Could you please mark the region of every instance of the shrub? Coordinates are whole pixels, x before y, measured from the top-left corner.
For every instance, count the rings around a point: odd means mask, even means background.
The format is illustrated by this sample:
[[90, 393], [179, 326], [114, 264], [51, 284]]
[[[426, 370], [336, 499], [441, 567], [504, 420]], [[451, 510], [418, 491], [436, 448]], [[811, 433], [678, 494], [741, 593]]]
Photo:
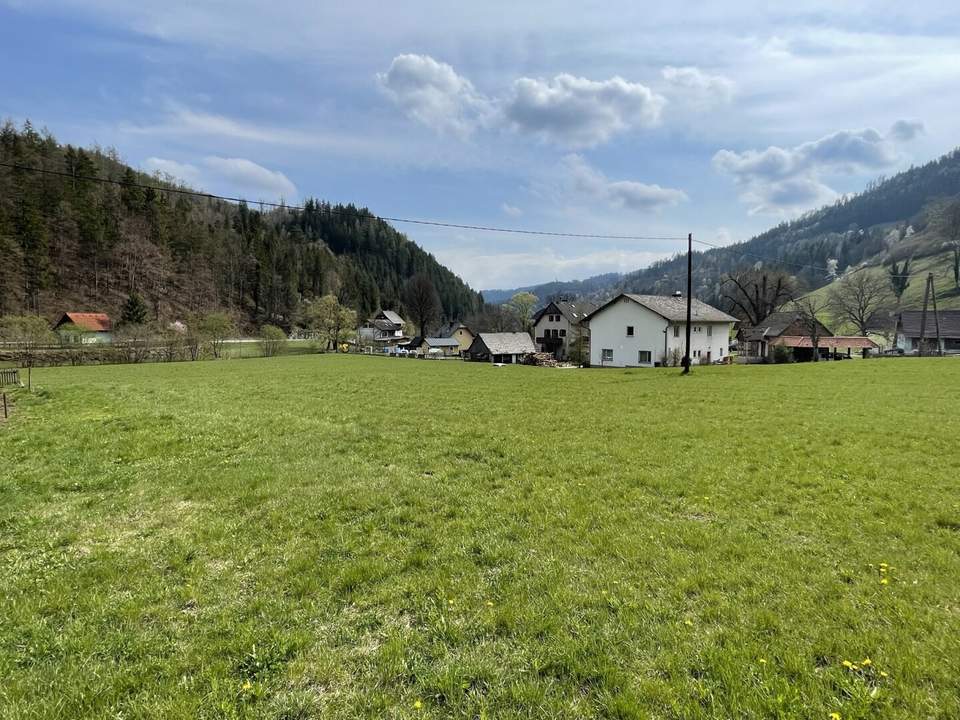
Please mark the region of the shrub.
[[260, 342], [262, 350], [262, 354], [266, 357], [272, 357], [278, 354], [285, 348], [287, 340], [287, 336], [281, 328], [267, 324], [262, 327], [260, 331]]

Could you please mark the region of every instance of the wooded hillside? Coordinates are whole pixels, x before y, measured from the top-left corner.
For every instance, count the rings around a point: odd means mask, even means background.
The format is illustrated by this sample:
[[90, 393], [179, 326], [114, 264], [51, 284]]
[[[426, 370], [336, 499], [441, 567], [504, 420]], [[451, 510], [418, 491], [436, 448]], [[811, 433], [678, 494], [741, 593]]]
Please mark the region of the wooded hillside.
[[[173, 192], [184, 188], [172, 178], [144, 175], [125, 165], [114, 150], [86, 150], [59, 144], [49, 132], [39, 132], [28, 123], [19, 129], [8, 122], [0, 130], [0, 162], [67, 173], [69, 178], [0, 166], [0, 314], [38, 313], [51, 317], [65, 310], [98, 310], [115, 314], [130, 293], [137, 292], [147, 300], [153, 319], [175, 319], [183, 314], [225, 310], [235, 313], [244, 325], [269, 323], [289, 327], [295, 320], [302, 300], [333, 293], [365, 317], [379, 307], [400, 309], [403, 284], [414, 275], [425, 275], [436, 286], [444, 318], [461, 319], [476, 309], [480, 297], [427, 252], [364, 208], [307, 200], [302, 211], [283, 208], [262, 211], [256, 207]], [[83, 178], [120, 181], [124, 186]]]

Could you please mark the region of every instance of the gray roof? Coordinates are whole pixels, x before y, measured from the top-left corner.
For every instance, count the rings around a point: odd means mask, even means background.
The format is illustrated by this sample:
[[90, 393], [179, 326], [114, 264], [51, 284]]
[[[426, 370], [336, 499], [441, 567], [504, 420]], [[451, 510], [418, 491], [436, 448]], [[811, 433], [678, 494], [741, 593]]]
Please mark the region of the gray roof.
[[[801, 313], [794, 311], [779, 311], [769, 314], [758, 326], [745, 326], [741, 328], [740, 335], [741, 339], [748, 341], [764, 340], [779, 337], [793, 324], [803, 320]], [[823, 336], [832, 336], [832, 332], [821, 322], [819, 322]]]
[[477, 337], [491, 354], [516, 354], [535, 353], [535, 348], [531, 336], [525, 332], [500, 332], [498, 333], [480, 333]]
[[[686, 298], [681, 296], [640, 295], [627, 293], [622, 293], [606, 303], [592, 313], [591, 316], [598, 314], [621, 297], [626, 297], [671, 322], [686, 322]], [[717, 322], [732, 323], [739, 322], [736, 318], [693, 297], [691, 304], [691, 322]]]
[[438, 337], [451, 337], [458, 329], [462, 328], [470, 331], [469, 327], [458, 321], [455, 321], [444, 324], [438, 331]]
[[538, 322], [543, 315], [552, 313], [552, 307], [567, 319], [568, 322], [575, 325], [580, 323], [586, 316], [595, 311], [599, 307], [596, 303], [585, 301], [553, 301], [536, 313], [534, 317], [534, 323]]
[[[900, 313], [898, 324], [898, 332], [908, 337], [920, 338], [921, 332], [922, 310], [905, 310]], [[941, 337], [951, 339], [960, 338], [960, 310], [941, 310], [937, 313], [939, 320]], [[932, 307], [927, 312], [925, 337], [931, 339], [936, 338], [936, 324]]]
[[424, 342], [431, 347], [459, 347], [459, 342], [454, 338], [450, 337], [428, 338], [424, 338]]
[[382, 310], [380, 313], [385, 319], [397, 325], [404, 325], [406, 324], [402, 317], [394, 311], [390, 310]]

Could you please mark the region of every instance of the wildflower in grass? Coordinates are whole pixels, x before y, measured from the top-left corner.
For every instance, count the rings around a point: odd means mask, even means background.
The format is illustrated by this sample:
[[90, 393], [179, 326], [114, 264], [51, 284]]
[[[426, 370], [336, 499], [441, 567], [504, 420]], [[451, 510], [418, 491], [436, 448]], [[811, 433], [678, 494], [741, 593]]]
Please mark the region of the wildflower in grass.
[[838, 712], [831, 712], [829, 716], [829, 720], [842, 720], [842, 715]]
[[448, 605], [452, 605], [454, 604], [454, 600], [452, 599], [448, 599]]
[[421, 700], [417, 699], [413, 704], [413, 707], [418, 710], [422, 708], [423, 704]]
[[494, 605], [494, 603], [493, 602], [488, 600], [485, 604], [486, 604], [487, 607], [493, 607]]
[[248, 680], [250, 679], [246, 680], [242, 686], [242, 690], [244, 691], [248, 691], [252, 689], [252, 684], [250, 680]]
[[852, 662], [848, 660], [843, 660], [841, 664], [842, 664], [844, 668], [851, 669], [854, 667]]
[[884, 577], [880, 579], [880, 584], [884, 585], [888, 585], [889, 583], [889, 578], [885, 577]]
[[765, 665], [767, 662], [768, 661], [764, 658], [761, 658], [760, 657], [759, 662], [761, 665]]
[[864, 667], [868, 667], [872, 665], [872, 660], [868, 657], [859, 663]]
[[889, 677], [889, 674], [885, 671], [880, 671], [879, 675], [881, 676], [879, 677], [885, 678]]
[[688, 619], [687, 618], [684, 622], [685, 625], [688, 626], [693, 626], [693, 624], [692, 620]]

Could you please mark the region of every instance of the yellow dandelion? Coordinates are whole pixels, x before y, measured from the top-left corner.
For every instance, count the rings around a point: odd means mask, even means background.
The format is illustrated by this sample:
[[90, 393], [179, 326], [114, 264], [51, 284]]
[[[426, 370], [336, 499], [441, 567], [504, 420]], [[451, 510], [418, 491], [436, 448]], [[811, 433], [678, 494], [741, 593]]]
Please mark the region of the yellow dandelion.
[[889, 677], [888, 673], [885, 671], [880, 671], [879, 675], [883, 678], [885, 678]]
[[859, 666], [855, 664], [853, 664], [851, 669], [854, 671], [859, 671]]
[[688, 619], [684, 621], [684, 624], [687, 626], [693, 626], [693, 621]]
[[853, 668], [853, 664], [851, 661], [847, 660], [843, 660], [842, 663], [843, 667], [850, 669]]
[[829, 716], [829, 720], [842, 720], [842, 717], [840, 713], [836, 712], [832, 712]]
[[608, 594], [607, 593], [607, 590], [601, 590], [601, 594], [604, 595]]
[[885, 577], [884, 577], [880, 579], [880, 584], [884, 585], [888, 585], [889, 583], [889, 578]]
[[768, 661], [764, 658], [760, 658], [759, 661], [760, 664], [766, 664], [767, 662]]
[[861, 666], [868, 667], [872, 665], [872, 660], [868, 657], [861, 662]]
[[421, 700], [417, 699], [413, 704], [413, 707], [418, 710], [422, 708], [423, 704]]
[[252, 688], [252, 684], [249, 679], [244, 682], [242, 688], [245, 692], [246, 691], [250, 690]]
[[494, 605], [494, 603], [493, 602], [488, 600], [485, 604], [486, 604], [487, 607], [493, 607]]
[[452, 599], [448, 599], [448, 605], [452, 605], [454, 604], [454, 600]]

